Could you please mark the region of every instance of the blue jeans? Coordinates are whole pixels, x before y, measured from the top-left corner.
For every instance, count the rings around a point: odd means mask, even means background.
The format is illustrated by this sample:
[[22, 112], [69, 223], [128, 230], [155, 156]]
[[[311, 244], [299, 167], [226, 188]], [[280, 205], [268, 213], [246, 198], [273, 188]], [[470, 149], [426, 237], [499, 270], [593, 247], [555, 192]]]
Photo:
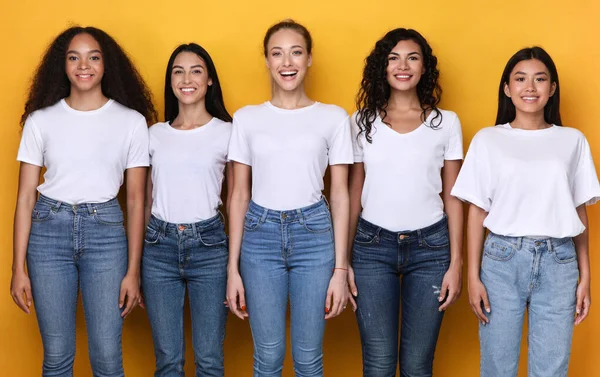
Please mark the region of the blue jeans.
[[121, 282], [127, 271], [128, 256], [126, 235], [123, 224], [123, 215], [116, 199], [104, 203], [69, 205], [40, 195], [32, 214], [32, 221], [27, 254], [27, 262], [37, 318], [44, 349], [43, 376], [73, 376], [73, 365], [75, 356], [76, 320], [76, 309], [79, 289], [81, 291], [88, 336], [90, 361], [94, 377], [123, 376], [121, 338], [123, 321], [119, 307], [119, 298]]
[[566, 377], [567, 375], [576, 306], [576, 290], [579, 274], [575, 248], [571, 238], [554, 239], [556, 238], [536, 239], [524, 237], [507, 237], [490, 233], [485, 242], [480, 278], [487, 291], [492, 312], [488, 314], [489, 322], [486, 326], [480, 325], [481, 377], [517, 377], [521, 338], [525, 311], [528, 308], [528, 374], [532, 377]]
[[[395, 376], [399, 357], [400, 361], [400, 373], [402, 377], [431, 376], [435, 349], [444, 313], [438, 310], [441, 304], [438, 299], [444, 275], [449, 268], [450, 258], [450, 247], [447, 220], [445, 216], [441, 221], [420, 230], [400, 232], [395, 232], [387, 230], [360, 218], [353, 246], [352, 265], [355, 275], [355, 281], [358, 291], [357, 301], [358, 309], [356, 313], [361, 337], [363, 358], [363, 373], [365, 377], [386, 377]], [[400, 307], [402, 320], [400, 348], [398, 347], [399, 321]]]
[[328, 208], [323, 200], [315, 204], [297, 210], [281, 211], [271, 210], [250, 202], [245, 221], [240, 261], [240, 270], [245, 289], [247, 308], [254, 344], [254, 377], [273, 377], [282, 375], [286, 344], [286, 314], [289, 296], [291, 312], [291, 330], [292, 352], [296, 377], [323, 377], [322, 349], [325, 324], [325, 300], [335, 261], [332, 224]]
[[185, 338], [184, 333], [184, 300], [187, 287], [192, 319], [192, 336], [197, 377], [222, 377], [224, 373], [223, 345], [227, 315], [227, 309], [223, 303], [226, 294], [228, 253], [226, 237], [220, 216], [192, 224], [175, 224], [162, 221], [152, 216], [147, 229], [142, 265], [142, 286], [147, 310], [152, 330], [156, 360], [156, 368], [155, 377], [184, 377]]

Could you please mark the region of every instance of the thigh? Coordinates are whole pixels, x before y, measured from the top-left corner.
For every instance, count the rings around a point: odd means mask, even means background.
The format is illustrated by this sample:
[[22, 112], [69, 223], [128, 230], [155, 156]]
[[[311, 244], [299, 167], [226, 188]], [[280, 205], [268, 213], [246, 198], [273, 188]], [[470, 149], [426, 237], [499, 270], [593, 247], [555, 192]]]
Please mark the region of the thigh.
[[567, 376], [576, 307], [576, 291], [579, 274], [575, 248], [571, 239], [559, 244], [548, 253], [542, 253], [539, 270], [539, 280], [532, 293], [529, 305], [528, 337], [529, 353], [529, 375], [539, 377], [560, 377]]
[[45, 352], [48, 356], [75, 352], [76, 311], [78, 292], [78, 272], [72, 240], [73, 228], [73, 219], [66, 210], [50, 214], [42, 212], [41, 206], [36, 205], [38, 215], [51, 216], [42, 221], [32, 221], [27, 254], [27, 266], [32, 288], [33, 302]]
[[359, 224], [359, 229], [353, 243], [352, 264], [355, 276], [355, 282], [358, 290], [356, 315], [361, 338], [363, 357], [363, 368], [365, 376], [394, 376], [397, 368], [399, 321], [400, 282], [397, 265], [398, 257], [398, 248], [397, 243], [382, 239], [376, 239], [375, 235], [365, 229], [361, 230]]
[[[184, 357], [183, 353], [184, 341], [184, 328], [183, 321], [185, 290], [185, 282], [179, 270], [179, 255], [178, 240], [176, 235], [163, 235], [153, 229], [149, 229], [146, 234], [144, 250], [142, 261], [142, 287], [146, 308], [151, 326], [157, 362], [159, 366], [168, 361], [177, 362]], [[166, 356], [166, 360], [161, 359]]]
[[400, 356], [400, 367], [402, 376], [431, 376], [436, 345], [444, 313], [439, 310], [441, 304], [438, 300], [444, 276], [448, 269], [450, 261], [450, 253], [447, 227], [439, 233], [424, 237], [421, 243], [416, 242], [407, 247], [408, 258], [403, 270], [401, 296], [401, 308], [402, 318]]
[[206, 233], [201, 231], [200, 238], [191, 241], [189, 249], [189, 261], [184, 270], [186, 276], [192, 319], [192, 336], [196, 363], [201, 370], [196, 375], [203, 376], [218, 376], [223, 374], [223, 345], [227, 315], [227, 309], [223, 303], [226, 295], [228, 253], [227, 249], [226, 236], [222, 228], [216, 228]]

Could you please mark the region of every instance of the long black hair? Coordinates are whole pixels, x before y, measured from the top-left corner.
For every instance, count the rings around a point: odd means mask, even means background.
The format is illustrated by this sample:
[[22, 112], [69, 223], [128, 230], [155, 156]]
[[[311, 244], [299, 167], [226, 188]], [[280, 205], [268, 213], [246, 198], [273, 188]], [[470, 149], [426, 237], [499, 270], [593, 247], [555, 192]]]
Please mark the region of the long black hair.
[[212, 85], [208, 86], [205, 98], [205, 104], [207, 112], [214, 117], [226, 122], [231, 122], [232, 118], [226, 109], [223, 98], [222, 91], [216, 69], [212, 59], [207, 51], [199, 45], [194, 43], [182, 44], [175, 49], [171, 55], [167, 65], [165, 81], [165, 90], [164, 94], [165, 102], [165, 108], [164, 113], [166, 122], [173, 122], [179, 113], [179, 106], [178, 101], [171, 87], [171, 73], [175, 59], [181, 52], [190, 52], [195, 54], [205, 62], [208, 76], [212, 81]]
[[365, 135], [368, 142], [372, 142], [371, 133], [372, 125], [381, 111], [383, 120], [387, 114], [386, 110], [391, 91], [386, 74], [389, 53], [401, 40], [412, 40], [420, 46], [422, 53], [425, 72], [417, 85], [417, 94], [422, 110], [421, 119], [425, 122], [428, 112], [435, 113], [430, 125], [433, 129], [439, 127], [442, 121], [442, 115], [437, 107], [441, 98], [442, 90], [438, 82], [439, 74], [437, 67], [437, 57], [433, 54], [432, 49], [424, 37], [413, 29], [398, 28], [388, 32], [385, 36], [376, 43], [374, 48], [366, 59], [360, 89], [357, 95], [356, 104], [358, 111], [357, 122], [361, 130]]
[[553, 95], [549, 98], [547, 103], [544, 108], [544, 119], [546, 123], [562, 126], [560, 111], [560, 88], [558, 75], [556, 67], [550, 55], [541, 47], [535, 46], [533, 47], [521, 49], [510, 58], [503, 72], [499, 86], [498, 105], [498, 110], [496, 120], [496, 124], [505, 124], [514, 121], [516, 114], [516, 109], [511, 98], [506, 95], [504, 89], [505, 85], [509, 83], [510, 75], [517, 64], [521, 61], [535, 59], [541, 61], [546, 67], [550, 74], [550, 82], [555, 84], [555, 90]]
[[24, 111], [21, 117], [21, 125], [24, 125], [27, 118], [34, 111], [53, 105], [70, 94], [71, 86], [65, 70], [66, 53], [69, 45], [75, 36], [83, 33], [88, 34], [96, 40], [100, 46], [104, 64], [104, 72], [101, 82], [101, 87], [103, 95], [114, 100], [123, 105], [139, 112], [145, 117], [148, 123], [152, 123], [157, 119], [157, 114], [153, 104], [151, 92], [141, 76], [125, 52], [114, 39], [102, 30], [94, 27], [85, 27], [75, 26], [65, 30], [56, 37], [47, 49], [33, 77]]

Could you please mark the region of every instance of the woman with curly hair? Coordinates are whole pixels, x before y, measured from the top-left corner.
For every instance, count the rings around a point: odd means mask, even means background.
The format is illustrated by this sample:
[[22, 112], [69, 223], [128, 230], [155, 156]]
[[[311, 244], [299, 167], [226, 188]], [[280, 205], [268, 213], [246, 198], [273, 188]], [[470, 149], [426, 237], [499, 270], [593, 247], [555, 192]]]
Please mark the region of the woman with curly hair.
[[[353, 116], [354, 163], [350, 175], [350, 242], [354, 242], [349, 280], [350, 290], [357, 299], [357, 316], [362, 343], [364, 377], [395, 376], [399, 357], [401, 376], [431, 376], [434, 353], [444, 311], [458, 298], [461, 288], [463, 213], [461, 202], [449, 194], [458, 174], [463, 156], [461, 126], [455, 113], [438, 108], [441, 92], [438, 80], [437, 60], [426, 40], [416, 30], [400, 28], [389, 32], [380, 40], [367, 58], [357, 102], [358, 111]], [[400, 346], [398, 351], [398, 331], [401, 326]], [[399, 313], [403, 321], [399, 325]]]
[[[72, 376], [75, 355], [76, 305], [81, 290], [89, 341], [89, 355], [94, 376], [123, 376], [121, 341], [123, 320], [140, 301], [140, 265], [144, 227], [144, 190], [149, 157], [147, 122], [153, 121], [156, 115], [148, 88], [127, 56], [115, 40], [101, 30], [93, 27], [72, 27], [62, 32], [49, 46], [33, 79], [21, 123], [24, 127], [17, 159], [21, 161], [18, 194], [14, 225], [14, 249], [11, 294], [16, 304], [28, 314], [34, 302], [44, 349], [43, 376]], [[116, 197], [125, 175], [127, 191], [127, 236], [125, 231], [123, 214]], [[43, 183], [39, 185], [42, 167], [46, 168]]]
[[[349, 116], [344, 109], [334, 105], [320, 103], [308, 98], [303, 82], [312, 63], [312, 41], [309, 31], [303, 26], [291, 20], [284, 20], [268, 29], [263, 41], [264, 53], [271, 78], [272, 99], [264, 104], [243, 107], [234, 114], [232, 134], [229, 149], [229, 157], [234, 163], [234, 185], [231, 204], [227, 299], [231, 312], [243, 319], [249, 316], [254, 342], [254, 377], [281, 377], [286, 345], [286, 314], [289, 301], [291, 309], [291, 340], [295, 371], [297, 377], [323, 377], [323, 339], [326, 320], [337, 316], [345, 309], [349, 294], [347, 283], [348, 191], [347, 183], [348, 165], [352, 163], [352, 148]], [[331, 214], [322, 194], [325, 170], [329, 165], [331, 172]]]
[[153, 336], [156, 360], [155, 377], [184, 376], [184, 301], [187, 288], [191, 311], [193, 346], [197, 376], [223, 377], [224, 373], [223, 343], [228, 310], [222, 303], [226, 293], [228, 251], [222, 215], [219, 211], [223, 181], [227, 175], [228, 200], [232, 185], [231, 162], [227, 163], [228, 145], [231, 133], [231, 117], [226, 109], [216, 68], [208, 52], [197, 43], [179, 45], [171, 55], [166, 68], [165, 93], [165, 121], [153, 125], [149, 130], [150, 169], [146, 197], [146, 219], [147, 227], [142, 265], [142, 285]]
[[480, 376], [485, 377], [517, 377], [524, 318], [528, 314], [528, 372], [530, 377], [567, 377], [574, 325], [580, 324], [588, 316], [591, 304], [588, 220], [586, 206], [600, 201], [600, 187], [589, 144], [583, 133], [576, 129], [562, 126], [560, 111], [560, 85], [556, 66], [549, 54], [539, 46], [518, 50], [508, 61], [501, 76], [498, 92], [498, 108], [495, 126], [483, 128], [473, 138], [462, 169], [451, 194], [469, 203], [467, 233], [469, 303], [479, 321], [480, 357]]

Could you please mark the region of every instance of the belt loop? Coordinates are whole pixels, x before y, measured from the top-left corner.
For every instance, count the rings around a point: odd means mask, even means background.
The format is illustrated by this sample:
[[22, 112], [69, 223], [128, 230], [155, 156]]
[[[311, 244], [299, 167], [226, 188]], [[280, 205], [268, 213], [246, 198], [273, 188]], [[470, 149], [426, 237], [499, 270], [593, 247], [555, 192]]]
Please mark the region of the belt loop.
[[300, 223], [301, 224], [303, 225], [304, 223], [304, 214], [300, 209], [296, 209], [297, 216]]
[[194, 238], [198, 238], [198, 231], [196, 227], [196, 223], [191, 223], [192, 233], [193, 231], [193, 236]]
[[268, 213], [269, 210], [266, 208], [264, 208], [263, 214], [261, 216], [260, 220], [261, 224], [265, 222], [267, 217]]
[[522, 246], [522, 243], [523, 237], [517, 237], [517, 250], [520, 250]]
[[423, 244], [423, 238], [422, 231], [421, 229], [417, 229], [416, 232], [417, 232], [419, 245], [422, 246]]
[[225, 218], [223, 214], [220, 209], [217, 209], [217, 211], [223, 224], [225, 223]]
[[62, 204], [62, 203], [63, 202], [59, 201], [55, 203], [52, 208], [54, 209], [54, 212], [58, 212], [58, 211], [60, 208]]
[[553, 242], [551, 241], [555, 240], [553, 238], [549, 238], [546, 240], [548, 252], [552, 252], [553, 250]]
[[324, 196], [326, 195], [321, 195], [321, 197], [327, 207], [328, 210], [331, 210], [330, 207], [329, 203], [326, 197]]
[[[164, 235], [165, 237], [168, 224], [166, 221], [159, 220], [160, 222], [160, 227], [163, 237]], [[158, 220], [157, 218], [156, 220]]]
[[93, 206], [91, 205], [93, 204], [87, 203], [86, 206], [88, 210], [88, 214], [91, 214], [89, 215], [93, 214], [94, 210]]

